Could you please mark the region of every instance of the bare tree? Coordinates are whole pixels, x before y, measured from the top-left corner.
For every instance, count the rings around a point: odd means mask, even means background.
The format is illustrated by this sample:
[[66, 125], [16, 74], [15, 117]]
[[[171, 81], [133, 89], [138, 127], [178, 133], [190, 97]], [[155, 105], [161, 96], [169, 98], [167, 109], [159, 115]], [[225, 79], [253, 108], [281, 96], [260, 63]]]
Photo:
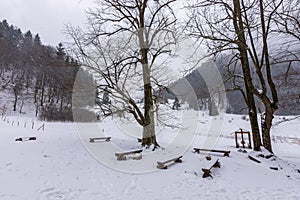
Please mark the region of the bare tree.
[[[276, 14], [283, 2], [282, 0], [263, 1], [225, 0], [210, 0], [200, 1], [189, 7], [192, 13], [189, 24], [190, 30], [190, 34], [200, 39], [206, 44], [212, 55], [218, 56], [225, 53], [232, 56], [228, 59], [228, 64], [232, 73], [230, 79], [233, 83], [233, 88], [241, 91], [248, 107], [248, 111], [253, 135], [254, 145], [254, 150], [260, 150], [261, 141], [258, 124], [255, 96], [263, 103], [265, 111], [265, 122], [262, 134], [263, 146], [272, 153], [272, 149], [270, 135], [270, 129], [272, 125], [273, 115], [278, 108], [279, 101], [275, 84], [273, 80], [272, 69], [278, 61], [278, 54], [287, 53], [291, 48], [287, 45], [283, 48], [286, 41], [276, 38], [275, 29], [276, 29], [275, 22]], [[242, 74], [236, 74], [234, 69], [241, 69]], [[237, 84], [242, 79], [244, 86]]]
[[282, 2], [281, 6], [279, 8], [276, 12], [275, 19], [276, 25], [279, 27], [275, 30], [279, 33], [282, 33], [287, 34], [295, 38], [299, 43], [300, 39], [300, 2], [297, 0], [287, 0]]
[[281, 61], [288, 62], [288, 65], [285, 70], [281, 72], [276, 79], [278, 83], [279, 89], [282, 94], [280, 105], [283, 108], [287, 110], [292, 110], [292, 113], [296, 114], [300, 111], [297, 107], [293, 106], [298, 104], [300, 99], [299, 92], [299, 80], [300, 82], [299, 73], [299, 68], [300, 52], [299, 48], [300, 40], [300, 4], [299, 0], [285, 0], [282, 4], [277, 11], [275, 15], [275, 23], [277, 27], [274, 31], [279, 35], [281, 35], [290, 47], [294, 47], [293, 51], [289, 51], [289, 54], [281, 54]]
[[[73, 39], [76, 49], [76, 54], [81, 63], [92, 71], [98, 79], [98, 84], [97, 89], [99, 93], [109, 92], [109, 96], [112, 100], [112, 104], [102, 104], [101, 108], [104, 115], [110, 115], [116, 113], [129, 113], [133, 116], [137, 123], [143, 127], [143, 132], [142, 145], [147, 146], [154, 145], [156, 149], [159, 146], [156, 140], [154, 120], [154, 113], [156, 110], [153, 100], [153, 83], [152, 70], [160, 55], [169, 51], [169, 46], [175, 43], [175, 37], [174, 33], [176, 18], [170, 5], [176, 0], [163, 0], [159, 1], [141, 0], [127, 1], [129, 0], [97, 0], [97, 7], [88, 11], [89, 26], [86, 32], [78, 28], [68, 27], [67, 32]], [[137, 91], [142, 91], [143, 107], [139, 106], [135, 97]]]

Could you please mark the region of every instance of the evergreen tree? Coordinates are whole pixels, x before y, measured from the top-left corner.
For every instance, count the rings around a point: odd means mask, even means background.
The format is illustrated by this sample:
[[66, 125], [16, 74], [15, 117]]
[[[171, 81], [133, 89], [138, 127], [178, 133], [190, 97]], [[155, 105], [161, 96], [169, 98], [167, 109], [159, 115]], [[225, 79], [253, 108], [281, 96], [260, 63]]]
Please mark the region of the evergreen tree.
[[32, 40], [32, 34], [30, 30], [28, 30], [24, 35], [25, 40], [33, 41]]
[[56, 52], [57, 50], [56, 54], [58, 59], [63, 60], [66, 54], [65, 52], [65, 48], [64, 48], [62, 43], [59, 43], [57, 47], [56, 48]]
[[34, 38], [34, 43], [38, 45], [41, 45], [41, 40], [39, 34], [36, 34]]

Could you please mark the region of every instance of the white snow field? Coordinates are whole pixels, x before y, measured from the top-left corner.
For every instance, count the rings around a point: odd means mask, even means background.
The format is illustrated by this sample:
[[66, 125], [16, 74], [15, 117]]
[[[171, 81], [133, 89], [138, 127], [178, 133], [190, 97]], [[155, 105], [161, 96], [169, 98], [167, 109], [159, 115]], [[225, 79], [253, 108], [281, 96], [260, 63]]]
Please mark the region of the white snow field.
[[[96, 124], [103, 133], [88, 132], [94, 130], [89, 128], [85, 139], [82, 132], [78, 135], [78, 128], [76, 123], [55, 123], [45, 122], [45, 130], [36, 130], [44, 123], [36, 120], [32, 130], [32, 118], [10, 116], [2, 117], [0, 121], [0, 200], [99, 200], [103, 199], [124, 200], [139, 199], [150, 200], [205, 199], [228, 199], [232, 200], [261, 199], [283, 199], [287, 200], [300, 199], [300, 118], [289, 121], [277, 123], [294, 117], [275, 117], [274, 127], [272, 131], [273, 147], [276, 155], [268, 159], [260, 156], [258, 154], [269, 155], [267, 151], [255, 152], [250, 149], [245, 149], [247, 153], [238, 151], [235, 147], [234, 132], [240, 128], [249, 130], [249, 122], [245, 116], [237, 115], [225, 115], [222, 133], [213, 149], [231, 150], [230, 157], [224, 157], [219, 153], [196, 154], [192, 152], [194, 147], [200, 147], [207, 138], [207, 132], [210, 124], [214, 118], [210, 117], [204, 112], [199, 112], [198, 129], [191, 132], [194, 137], [192, 143], [183, 154], [182, 163], [177, 163], [164, 170], [156, 169], [156, 161], [162, 161], [170, 159], [172, 149], [162, 148], [161, 152], [167, 151], [164, 158], [156, 158], [150, 150], [144, 150], [142, 159], [138, 160], [129, 159], [122, 161], [117, 161], [115, 154], [105, 150], [107, 148], [123, 150], [131, 150], [140, 148], [135, 136], [127, 134], [129, 125], [123, 124], [116, 118], [113, 120], [108, 118], [102, 122]], [[174, 143], [176, 134], [183, 134], [182, 131], [165, 127], [158, 129], [157, 139], [163, 148], [169, 143]], [[217, 158], [221, 162], [221, 168], [212, 168], [212, 177], [202, 178], [202, 168], [212, 165]], [[100, 135], [111, 136], [111, 142], [102, 142], [88, 143], [87, 138]], [[143, 161], [149, 164], [146, 173], [139, 171], [129, 170], [142, 165]], [[104, 159], [109, 159], [109, 164], [96, 155], [97, 148], [105, 154]], [[22, 141], [14, 141], [20, 137], [36, 137], [36, 140]], [[257, 163], [249, 159], [249, 154], [262, 162]], [[205, 159], [208, 154], [212, 157], [212, 162]], [[87, 123], [83, 126], [96, 126]], [[269, 169], [271, 167], [279, 168], [277, 170]], [[135, 132], [135, 127], [131, 127], [132, 132]], [[178, 143], [178, 149], [182, 148]], [[123, 165], [125, 170], [121, 171]]]

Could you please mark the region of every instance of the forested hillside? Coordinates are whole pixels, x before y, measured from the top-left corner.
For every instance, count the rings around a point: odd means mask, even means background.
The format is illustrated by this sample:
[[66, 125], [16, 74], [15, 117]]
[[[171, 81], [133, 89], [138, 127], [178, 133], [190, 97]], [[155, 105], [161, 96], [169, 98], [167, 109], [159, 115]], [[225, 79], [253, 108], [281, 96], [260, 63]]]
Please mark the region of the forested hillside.
[[[300, 110], [299, 106], [300, 100], [300, 65], [299, 67], [296, 62], [287, 67], [286, 64], [277, 64], [273, 66], [273, 73], [275, 82], [278, 89], [279, 101], [279, 111], [275, 114], [284, 115], [296, 115], [300, 114]], [[228, 61], [226, 56], [220, 57], [214, 62], [217, 66], [219, 70], [222, 75], [226, 91], [227, 105], [226, 113], [242, 114], [246, 114], [248, 112], [246, 103], [241, 92], [234, 85], [244, 88], [244, 85], [242, 81], [234, 80], [231, 78], [232, 74], [227, 65]], [[198, 105], [196, 106], [193, 104], [196, 102], [189, 102], [191, 108], [195, 108], [197, 107], [201, 110], [206, 110], [208, 109], [213, 112], [212, 107], [213, 109], [213, 103], [210, 99], [209, 92], [206, 84], [203, 78], [199, 72], [201, 71], [196, 69], [187, 75], [184, 79], [188, 80], [194, 90], [196, 95], [198, 99]], [[256, 99], [260, 112], [263, 112], [264, 109], [262, 104], [260, 104], [258, 99]], [[179, 85], [183, 84], [184, 80], [182, 78], [175, 83]], [[235, 75], [240, 74], [238, 75], [242, 76], [242, 72], [236, 69]], [[211, 61], [207, 62], [202, 65], [212, 65]], [[258, 82], [259, 80], [254, 76], [254, 81]], [[184, 97], [181, 98], [185, 101]]]
[[[58, 44], [57, 47], [48, 46], [42, 44], [39, 34], [33, 34], [30, 30], [24, 33], [18, 27], [11, 25], [4, 19], [0, 24], [0, 95], [0, 112], [11, 112], [23, 114], [30, 114], [38, 117], [44, 120], [63, 120], [72, 121], [72, 91], [75, 78], [79, 68], [77, 61], [67, 55], [62, 43]], [[299, 66], [291, 65], [289, 67], [276, 65], [273, 70], [275, 79], [278, 89], [280, 101], [280, 106], [277, 114], [299, 114], [300, 91], [298, 86], [300, 81]], [[232, 90], [232, 80], [228, 79], [230, 74], [226, 65], [226, 55], [215, 61], [223, 77], [227, 91], [227, 113], [248, 113], [245, 104], [241, 92]], [[198, 104], [200, 109], [204, 110], [212, 108], [212, 102], [210, 100], [208, 90], [203, 79], [197, 69], [185, 77], [194, 89], [198, 99]], [[196, 108], [194, 104], [190, 102], [192, 108]], [[239, 83], [241, 87], [244, 87], [243, 83]], [[242, 72], [235, 71], [237, 74]]]
[[78, 65], [75, 60], [67, 55], [62, 43], [55, 47], [43, 45], [39, 34], [32, 34], [30, 30], [24, 33], [17, 27], [8, 24], [7, 20], [3, 20], [0, 24], [0, 102], [0, 112], [4, 112], [25, 113], [34, 115], [44, 120], [72, 120], [71, 104], [72, 102], [72, 89], [76, 74], [78, 70]]

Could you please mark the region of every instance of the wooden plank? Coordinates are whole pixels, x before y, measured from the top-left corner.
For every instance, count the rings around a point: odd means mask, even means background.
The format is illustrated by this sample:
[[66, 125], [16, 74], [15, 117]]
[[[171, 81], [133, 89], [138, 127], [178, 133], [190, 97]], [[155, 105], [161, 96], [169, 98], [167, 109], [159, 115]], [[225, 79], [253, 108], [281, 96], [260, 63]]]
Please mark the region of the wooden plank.
[[224, 156], [229, 157], [230, 151], [222, 150], [211, 150], [211, 152], [225, 153], [224, 154]]
[[222, 150], [208, 149], [206, 149], [194, 148], [194, 152], [196, 153], [200, 153], [200, 151], [207, 151], [217, 153], [223, 153], [223, 156], [229, 157], [230, 151]]
[[110, 141], [111, 139], [111, 137], [101, 137], [97, 138], [90, 138], [89, 142], [92, 143], [96, 141], [94, 140], [99, 140]]
[[180, 159], [183, 157], [181, 156], [177, 157], [166, 161], [164, 162], [159, 162], [157, 163], [166, 164], [173, 161], [176, 162], [182, 162]]
[[160, 169], [166, 169], [169, 167], [165, 164], [172, 162], [177, 163], [182, 163], [182, 159], [181, 161], [182, 156], [180, 156], [175, 158], [162, 162], [157, 162], [157, 168]]
[[133, 150], [135, 151], [131, 151], [120, 153], [115, 153], [116, 156], [125, 155], [133, 154], [138, 153], [140, 153], [144, 150]]
[[[120, 153], [115, 153], [115, 155], [117, 158], [117, 160], [126, 160], [126, 155], [135, 154], [140, 153], [144, 150], [134, 150], [136, 151], [131, 151]], [[136, 160], [141, 159], [141, 157], [140, 157]]]

